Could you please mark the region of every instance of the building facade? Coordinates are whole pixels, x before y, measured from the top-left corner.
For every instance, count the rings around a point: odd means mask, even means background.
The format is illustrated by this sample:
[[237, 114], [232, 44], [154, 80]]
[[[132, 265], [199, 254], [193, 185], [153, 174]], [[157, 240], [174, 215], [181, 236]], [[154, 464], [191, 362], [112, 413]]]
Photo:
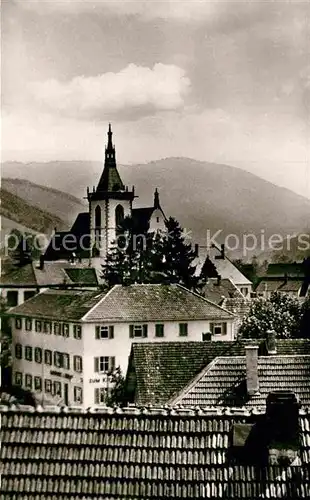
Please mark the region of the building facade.
[[235, 318], [231, 313], [178, 285], [138, 285], [124, 286], [116, 285], [107, 293], [66, 290], [50, 290], [40, 294], [21, 305], [11, 310], [13, 347], [12, 358], [13, 384], [34, 392], [38, 399], [64, 405], [75, 404], [86, 407], [96, 404], [104, 404], [113, 385], [113, 375], [116, 368], [120, 367], [122, 374], [126, 373], [132, 343], [180, 342], [199, 341], [209, 338], [217, 340], [233, 340], [233, 325]]

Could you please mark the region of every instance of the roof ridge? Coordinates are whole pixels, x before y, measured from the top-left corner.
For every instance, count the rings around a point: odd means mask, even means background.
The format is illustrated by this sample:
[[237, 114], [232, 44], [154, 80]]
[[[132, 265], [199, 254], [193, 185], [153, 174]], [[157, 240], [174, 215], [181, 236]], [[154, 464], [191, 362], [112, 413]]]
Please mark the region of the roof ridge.
[[174, 284], [174, 285], [179, 287], [186, 291], [190, 292], [193, 295], [203, 300], [210, 305], [211, 305], [222, 311], [224, 311], [234, 318], [236, 317], [234, 314], [222, 307], [206, 298], [191, 290], [178, 283]]

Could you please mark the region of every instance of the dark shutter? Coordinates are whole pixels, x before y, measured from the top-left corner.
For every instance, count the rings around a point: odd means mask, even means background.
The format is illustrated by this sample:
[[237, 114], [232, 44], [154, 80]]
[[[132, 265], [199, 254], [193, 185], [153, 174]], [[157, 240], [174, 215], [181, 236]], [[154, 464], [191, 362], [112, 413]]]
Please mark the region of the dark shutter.
[[223, 335], [226, 335], [227, 333], [227, 324], [225, 321], [222, 325], [222, 329]]
[[210, 323], [210, 330], [213, 335], [214, 333], [214, 323]]
[[99, 388], [95, 388], [95, 404], [99, 404], [100, 403], [99, 398]]
[[113, 372], [115, 368], [115, 357], [113, 356], [114, 357], [110, 357], [109, 360], [109, 365], [110, 363], [109, 370], [111, 372]]
[[148, 330], [148, 326], [149, 325], [145, 324], [143, 326], [143, 337], [146, 338], [147, 336]]
[[94, 360], [94, 370], [95, 372], [99, 372], [99, 357], [95, 357]]
[[98, 326], [96, 326], [96, 331], [95, 335], [96, 339], [100, 339], [100, 327]]
[[134, 338], [134, 325], [129, 325], [129, 336], [130, 338]]
[[109, 327], [109, 337], [110, 339], [114, 338], [114, 327], [115, 326], [111, 325]]

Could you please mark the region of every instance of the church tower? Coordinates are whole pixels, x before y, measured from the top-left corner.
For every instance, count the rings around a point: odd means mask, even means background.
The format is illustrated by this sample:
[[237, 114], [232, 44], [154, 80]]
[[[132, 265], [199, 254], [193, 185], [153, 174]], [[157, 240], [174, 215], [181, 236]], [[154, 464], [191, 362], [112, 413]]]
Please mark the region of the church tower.
[[117, 169], [116, 162], [115, 147], [112, 142], [112, 135], [111, 126], [109, 123], [108, 136], [108, 142], [105, 151], [105, 159], [104, 168], [97, 187], [91, 191], [87, 187], [87, 197], [89, 204], [91, 253], [92, 265], [99, 267], [104, 264], [108, 250], [116, 239], [118, 234], [118, 229], [124, 217], [132, 215], [132, 203], [135, 197], [134, 188], [130, 191], [124, 185]]

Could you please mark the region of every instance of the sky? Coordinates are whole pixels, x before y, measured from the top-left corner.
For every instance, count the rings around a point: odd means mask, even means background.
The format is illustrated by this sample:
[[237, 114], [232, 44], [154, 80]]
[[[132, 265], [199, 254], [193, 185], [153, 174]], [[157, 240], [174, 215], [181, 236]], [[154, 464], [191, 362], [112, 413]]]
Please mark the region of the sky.
[[201, 0], [105, 0], [2, 0], [2, 102], [1, 123], [2, 161], [102, 160], [108, 123], [112, 123], [118, 163], [141, 163], [172, 156], [182, 156], [239, 167], [310, 198], [310, 2], [278, 0]]

